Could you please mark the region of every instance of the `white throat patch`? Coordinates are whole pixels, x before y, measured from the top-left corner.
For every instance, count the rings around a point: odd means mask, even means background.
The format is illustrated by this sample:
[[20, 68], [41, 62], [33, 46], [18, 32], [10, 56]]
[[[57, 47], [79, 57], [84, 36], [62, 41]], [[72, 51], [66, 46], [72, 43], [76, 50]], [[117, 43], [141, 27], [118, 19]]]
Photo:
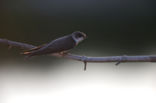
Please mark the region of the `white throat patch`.
[[84, 38], [83, 37], [77, 38], [74, 37], [76, 36], [72, 36], [72, 37], [76, 43], [77, 46], [82, 40], [83, 42]]

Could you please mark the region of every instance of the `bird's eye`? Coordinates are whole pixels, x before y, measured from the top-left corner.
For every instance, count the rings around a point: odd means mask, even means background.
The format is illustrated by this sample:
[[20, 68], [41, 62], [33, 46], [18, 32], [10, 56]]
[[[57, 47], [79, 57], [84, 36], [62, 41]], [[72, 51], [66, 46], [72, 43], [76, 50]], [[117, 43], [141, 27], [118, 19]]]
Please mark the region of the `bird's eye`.
[[79, 38], [84, 37], [80, 34], [77, 34], [76, 37], [77, 38]]

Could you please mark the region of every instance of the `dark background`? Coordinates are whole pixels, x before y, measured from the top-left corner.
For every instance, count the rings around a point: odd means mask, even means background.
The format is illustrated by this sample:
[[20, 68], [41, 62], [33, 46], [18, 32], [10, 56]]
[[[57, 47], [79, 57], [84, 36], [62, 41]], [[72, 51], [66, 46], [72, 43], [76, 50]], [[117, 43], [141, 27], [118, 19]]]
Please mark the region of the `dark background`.
[[[123, 55], [125, 54], [130, 55], [143, 55], [156, 54], [156, 42], [155, 38], [156, 32], [156, 11], [155, 2], [152, 0], [89, 0], [29, 0], [2, 0], [0, 10], [0, 38], [8, 38], [6, 39], [38, 45], [48, 42], [58, 37], [68, 34], [72, 33], [74, 31], [81, 31], [87, 34], [89, 37], [71, 52], [78, 54], [92, 56], [100, 56]], [[17, 48], [14, 48], [10, 50], [7, 49], [7, 46], [0, 45], [0, 61], [16, 60], [17, 58], [18, 61], [23, 60], [23, 56], [18, 54], [22, 51]], [[33, 61], [39, 61], [46, 62], [50, 61], [54, 58], [43, 56], [39, 57]]]
[[[0, 38], [5, 38], [10, 40], [28, 43], [35, 45], [46, 43], [58, 37], [69, 34], [78, 30], [87, 34], [88, 38], [70, 52], [76, 54], [91, 56], [99, 56], [130, 55], [156, 55], [156, 42], [155, 38], [156, 32], [156, 8], [154, 0], [0, 0]], [[76, 102], [85, 103], [126, 103], [127, 101], [133, 103], [138, 103], [139, 100], [142, 103], [156, 103], [155, 95], [156, 91], [156, 63], [122, 63], [118, 66], [115, 66], [115, 63], [87, 63], [87, 71], [83, 72], [84, 66], [82, 62], [61, 58], [61, 59], [54, 57], [46, 56], [34, 57], [24, 61], [24, 56], [19, 54], [23, 51], [18, 48], [6, 49], [9, 47], [0, 44], [0, 103], [46, 103], [44, 102], [53, 103], [72, 103]]]

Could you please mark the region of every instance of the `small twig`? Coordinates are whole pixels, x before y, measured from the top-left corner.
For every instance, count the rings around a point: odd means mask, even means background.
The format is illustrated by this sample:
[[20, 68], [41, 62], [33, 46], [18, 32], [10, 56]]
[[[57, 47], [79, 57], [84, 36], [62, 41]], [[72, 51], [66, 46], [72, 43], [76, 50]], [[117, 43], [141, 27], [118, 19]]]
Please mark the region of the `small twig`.
[[84, 61], [84, 71], [86, 71], [87, 67], [87, 63], [88, 62]]
[[84, 62], [84, 71], [86, 71], [87, 67], [87, 65], [86, 56], [82, 56], [82, 60], [80, 60]]
[[126, 55], [122, 55], [124, 56], [121, 56], [119, 61], [115, 64], [117, 66], [123, 61], [127, 62], [126, 61]]

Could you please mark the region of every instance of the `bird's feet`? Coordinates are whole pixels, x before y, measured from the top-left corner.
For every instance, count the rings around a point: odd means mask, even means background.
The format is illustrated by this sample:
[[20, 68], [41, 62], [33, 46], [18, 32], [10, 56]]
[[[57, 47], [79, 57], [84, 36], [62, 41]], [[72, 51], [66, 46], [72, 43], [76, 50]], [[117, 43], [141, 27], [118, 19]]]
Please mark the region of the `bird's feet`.
[[66, 51], [64, 51], [62, 52], [50, 54], [53, 56], [62, 57], [67, 55], [69, 53]]
[[61, 51], [63, 52], [59, 52], [59, 55], [64, 56], [68, 54], [70, 52], [66, 51]]

